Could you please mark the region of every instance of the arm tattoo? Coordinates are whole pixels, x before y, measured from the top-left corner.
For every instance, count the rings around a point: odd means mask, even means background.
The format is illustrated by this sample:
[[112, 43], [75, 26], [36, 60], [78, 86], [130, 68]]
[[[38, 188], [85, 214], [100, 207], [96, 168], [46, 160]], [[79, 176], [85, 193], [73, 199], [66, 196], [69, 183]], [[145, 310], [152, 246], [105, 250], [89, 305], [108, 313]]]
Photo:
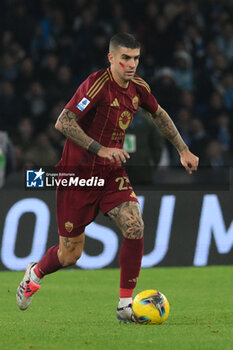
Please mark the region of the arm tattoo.
[[123, 234], [124, 237], [131, 239], [139, 239], [143, 237], [144, 224], [141, 216], [141, 212], [138, 203], [129, 201], [130, 202], [125, 202], [114, 208], [107, 213], [110, 218], [114, 221], [121, 230]]
[[92, 152], [96, 154], [97, 154], [100, 149], [102, 146], [97, 142], [87, 135], [77, 123], [78, 118], [76, 114], [66, 109], [64, 109], [60, 115], [58, 119], [62, 125], [62, 129], [61, 132], [68, 138], [83, 148]]
[[186, 145], [177, 129], [175, 125], [165, 110], [159, 106], [158, 109], [152, 116], [153, 119], [155, 124], [158, 128], [162, 134], [164, 136], [172, 143], [177, 150], [178, 152], [182, 152], [183, 150], [188, 149], [187, 145]]

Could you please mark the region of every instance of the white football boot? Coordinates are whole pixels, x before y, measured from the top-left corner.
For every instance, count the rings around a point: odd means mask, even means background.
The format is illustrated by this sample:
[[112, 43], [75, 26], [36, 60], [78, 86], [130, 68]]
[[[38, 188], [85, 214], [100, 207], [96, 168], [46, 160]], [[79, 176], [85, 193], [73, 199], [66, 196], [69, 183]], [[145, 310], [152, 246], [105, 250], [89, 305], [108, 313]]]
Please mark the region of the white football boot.
[[121, 322], [128, 323], [135, 322], [134, 316], [132, 308], [132, 303], [129, 304], [123, 307], [117, 307], [117, 319]]
[[31, 270], [36, 264], [34, 261], [27, 266], [23, 279], [17, 289], [16, 298], [17, 304], [21, 311], [22, 310], [26, 310], [30, 304], [32, 300], [33, 296], [36, 291], [40, 289], [40, 285], [35, 283], [31, 280]]

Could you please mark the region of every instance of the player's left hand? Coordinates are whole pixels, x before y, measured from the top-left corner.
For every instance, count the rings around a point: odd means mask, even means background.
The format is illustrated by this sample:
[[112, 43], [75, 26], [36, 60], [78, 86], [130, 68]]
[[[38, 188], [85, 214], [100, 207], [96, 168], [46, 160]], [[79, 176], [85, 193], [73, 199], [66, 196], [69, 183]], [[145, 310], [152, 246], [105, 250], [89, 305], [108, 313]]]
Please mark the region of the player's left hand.
[[102, 146], [98, 152], [97, 155], [103, 158], [107, 158], [108, 159], [112, 162], [116, 162], [120, 164], [122, 163], [126, 163], [126, 160], [130, 158], [130, 155], [123, 149], [114, 148], [106, 147]]
[[197, 171], [198, 166], [199, 162], [199, 158], [196, 156], [191, 152], [190, 152], [188, 148], [180, 152], [180, 159], [181, 163], [189, 174], [192, 174], [193, 171]]

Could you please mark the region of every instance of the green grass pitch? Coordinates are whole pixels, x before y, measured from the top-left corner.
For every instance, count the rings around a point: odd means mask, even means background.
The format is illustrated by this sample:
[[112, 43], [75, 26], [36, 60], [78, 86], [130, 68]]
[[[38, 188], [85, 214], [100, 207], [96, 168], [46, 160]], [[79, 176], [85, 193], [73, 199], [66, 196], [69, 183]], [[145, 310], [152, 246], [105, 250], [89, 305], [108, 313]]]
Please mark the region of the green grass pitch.
[[146, 289], [157, 289], [166, 295], [170, 302], [171, 310], [167, 321], [161, 325], [151, 325], [119, 324], [116, 319], [116, 309], [118, 298], [119, 269], [109, 269], [92, 271], [76, 270], [63, 270], [45, 278], [40, 291], [36, 295], [29, 309], [23, 312], [17, 309], [15, 298], [15, 291], [23, 273], [19, 272], [0, 272], [0, 350], [68, 350], [99, 349], [103, 350], [120, 349], [133, 350], [137, 349], [170, 350], [233, 350], [233, 266], [219, 266], [217, 267], [193, 268], [163, 268], [143, 269], [136, 289], [134, 294]]

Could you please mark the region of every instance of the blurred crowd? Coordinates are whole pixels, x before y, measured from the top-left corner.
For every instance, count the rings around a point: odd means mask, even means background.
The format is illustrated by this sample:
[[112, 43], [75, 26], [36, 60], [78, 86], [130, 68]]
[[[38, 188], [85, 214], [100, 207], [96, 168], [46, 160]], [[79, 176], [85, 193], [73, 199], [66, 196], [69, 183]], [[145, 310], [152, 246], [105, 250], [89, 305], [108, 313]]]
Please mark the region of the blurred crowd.
[[[129, 1], [117, 0], [42, 0], [38, 1], [24, 0], [0, 0], [0, 129], [7, 132], [13, 144], [17, 170], [21, 169], [27, 164], [52, 165], [59, 160], [64, 142], [64, 138], [54, 127], [56, 119], [81, 82], [92, 72], [107, 66], [108, 43], [111, 36], [117, 32], [124, 31], [133, 33], [142, 44], [142, 54], [138, 74], [150, 84], [153, 93], [162, 107], [166, 109], [176, 124], [182, 136], [192, 151], [199, 156], [203, 165], [218, 166], [231, 165], [233, 157], [233, 24], [233, 0], [133, 0]], [[165, 142], [165, 153], [162, 152], [163, 163], [167, 165], [177, 165], [179, 161], [177, 153]]]

